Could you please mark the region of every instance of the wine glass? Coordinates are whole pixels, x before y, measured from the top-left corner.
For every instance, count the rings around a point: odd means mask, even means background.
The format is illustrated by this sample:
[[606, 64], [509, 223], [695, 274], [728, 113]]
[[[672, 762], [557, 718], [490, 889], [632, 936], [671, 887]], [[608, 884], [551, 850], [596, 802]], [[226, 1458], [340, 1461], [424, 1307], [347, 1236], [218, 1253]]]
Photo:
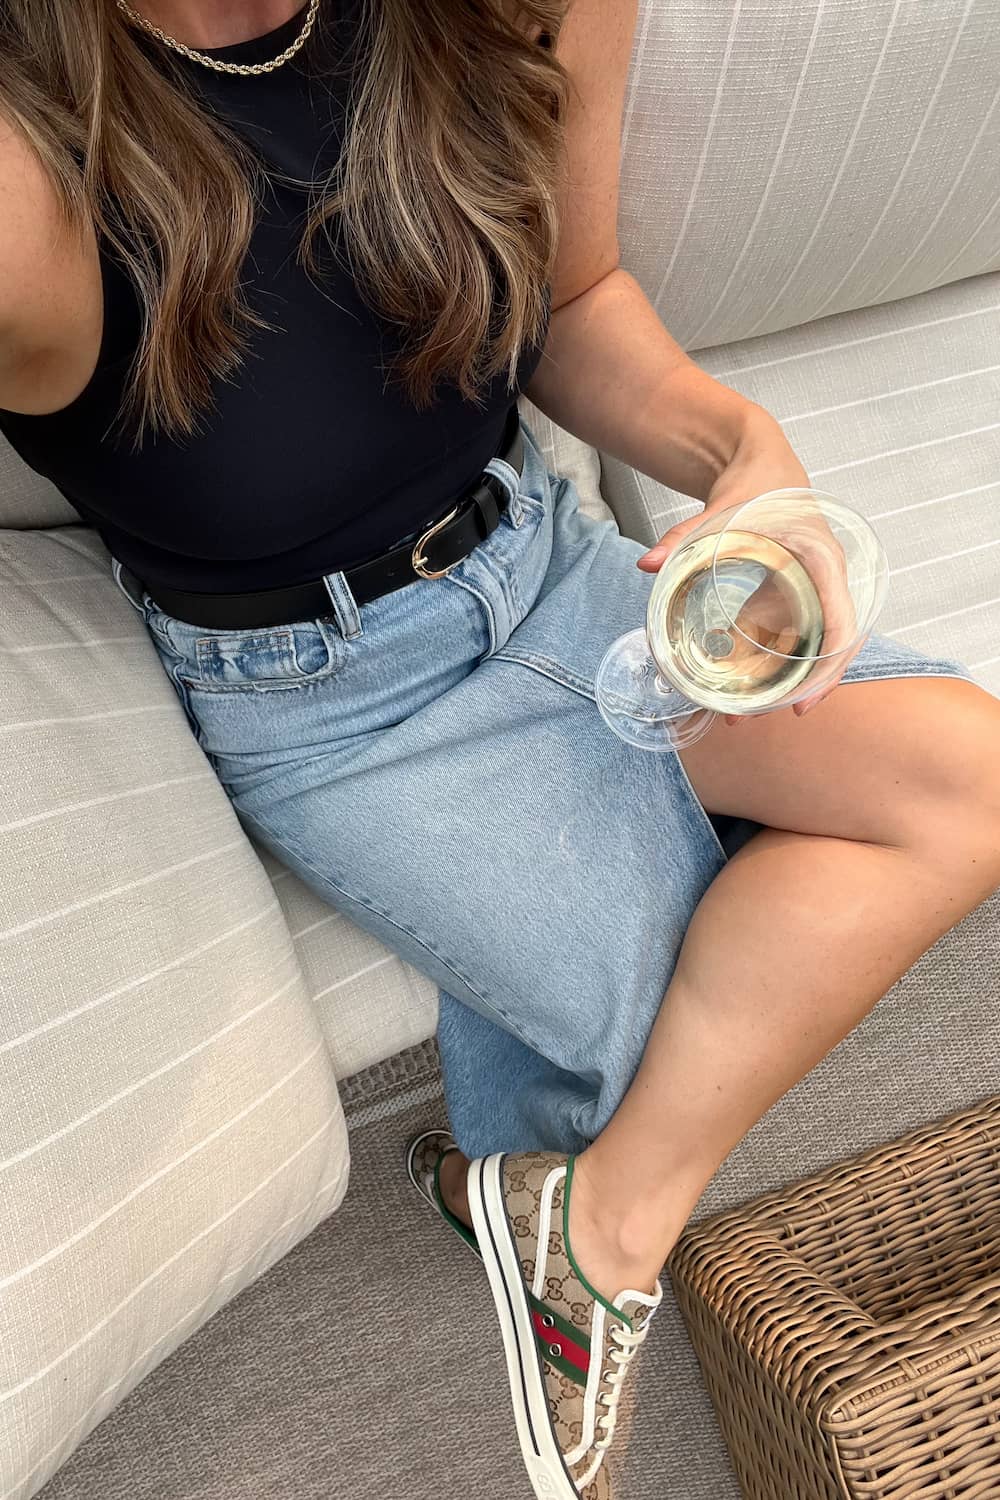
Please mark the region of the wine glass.
[[706, 516], [661, 567], [648, 600], [646, 625], [615, 640], [603, 658], [595, 680], [596, 703], [607, 724], [619, 737], [637, 748], [663, 751], [684, 749], [704, 736], [720, 714], [757, 715], [813, 695], [835, 679], [871, 632], [886, 597], [889, 564], [878, 536], [864, 517], [832, 496], [810, 488], [787, 488], [770, 492]]

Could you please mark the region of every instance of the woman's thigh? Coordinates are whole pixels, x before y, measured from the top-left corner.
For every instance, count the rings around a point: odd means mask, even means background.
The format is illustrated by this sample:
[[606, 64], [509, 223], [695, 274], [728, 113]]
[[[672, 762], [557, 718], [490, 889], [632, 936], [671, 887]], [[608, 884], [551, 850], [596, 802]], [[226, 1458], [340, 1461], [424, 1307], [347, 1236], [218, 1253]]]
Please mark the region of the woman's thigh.
[[[894, 845], [905, 841], [912, 827], [933, 826], [935, 809], [949, 815], [964, 801], [972, 811], [1000, 803], [1000, 701], [964, 679], [923, 676], [848, 681], [802, 719], [787, 709], [729, 726], [721, 725], [682, 755], [694, 788], [707, 809], [789, 831]], [[878, 660], [879, 642], [860, 664]]]

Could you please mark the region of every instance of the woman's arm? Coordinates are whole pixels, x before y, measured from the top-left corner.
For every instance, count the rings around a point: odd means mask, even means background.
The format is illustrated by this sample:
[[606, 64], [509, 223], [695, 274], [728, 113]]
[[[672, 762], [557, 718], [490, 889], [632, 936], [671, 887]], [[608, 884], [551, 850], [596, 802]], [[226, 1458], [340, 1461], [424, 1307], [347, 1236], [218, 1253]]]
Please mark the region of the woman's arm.
[[776, 420], [766, 411], [702, 372], [670, 336], [636, 280], [618, 267], [553, 313], [543, 358], [524, 394], [557, 424], [660, 482], [708, 503], [730, 504], [766, 489], [807, 483], [805, 473]]

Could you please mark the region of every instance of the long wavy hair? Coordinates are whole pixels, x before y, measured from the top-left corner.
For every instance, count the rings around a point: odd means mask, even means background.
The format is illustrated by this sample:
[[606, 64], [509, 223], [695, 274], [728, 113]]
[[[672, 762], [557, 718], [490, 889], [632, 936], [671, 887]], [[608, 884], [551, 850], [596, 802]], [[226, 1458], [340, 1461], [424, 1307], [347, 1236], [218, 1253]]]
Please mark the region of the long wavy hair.
[[[569, 0], [521, 0], [516, 22], [502, 0], [362, 0], [343, 151], [330, 179], [315, 185], [298, 255], [311, 274], [321, 274], [322, 247], [333, 243], [333, 223], [361, 296], [400, 331], [397, 376], [418, 408], [431, 404], [438, 379], [454, 379], [465, 398], [478, 401], [480, 387], [503, 370], [512, 386], [521, 347], [543, 336], [546, 286], [555, 263], [558, 189], [564, 167], [562, 128], [570, 76], [552, 53]], [[261, 318], [244, 300], [239, 279], [259, 205], [259, 167], [247, 147], [203, 108], [167, 49], [155, 60], [112, 0], [0, 0], [0, 108], [35, 150], [72, 225], [96, 229], [135, 282], [144, 321], [125, 404], [139, 438], [147, 429], [179, 435], [195, 431], [215, 380], [232, 377]]]

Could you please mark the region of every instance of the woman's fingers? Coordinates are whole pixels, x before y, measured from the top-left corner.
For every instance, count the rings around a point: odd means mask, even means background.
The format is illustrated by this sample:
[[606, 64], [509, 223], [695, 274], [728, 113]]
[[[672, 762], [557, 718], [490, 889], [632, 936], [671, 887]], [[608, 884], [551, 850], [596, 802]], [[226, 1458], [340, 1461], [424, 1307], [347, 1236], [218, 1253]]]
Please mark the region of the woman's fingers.
[[796, 716], [802, 716], [827, 698], [839, 684], [848, 666], [864, 643], [857, 640], [858, 628], [856, 613], [849, 586], [846, 558], [840, 545], [824, 521], [811, 535], [800, 538], [796, 550], [818, 595], [823, 617], [822, 657], [817, 670], [836, 668], [820, 690], [793, 706]]
[[698, 514], [670, 528], [650, 550], [637, 559], [637, 565], [642, 571], [657, 572], [668, 557], [680, 544], [703, 520], [703, 514]]
[[864, 646], [865, 642], [860, 640], [854, 648], [847, 653], [841, 661], [835, 678], [816, 694], [792, 706], [795, 715], [800, 717], [821, 703], [832, 694], [839, 685], [848, 667]]

